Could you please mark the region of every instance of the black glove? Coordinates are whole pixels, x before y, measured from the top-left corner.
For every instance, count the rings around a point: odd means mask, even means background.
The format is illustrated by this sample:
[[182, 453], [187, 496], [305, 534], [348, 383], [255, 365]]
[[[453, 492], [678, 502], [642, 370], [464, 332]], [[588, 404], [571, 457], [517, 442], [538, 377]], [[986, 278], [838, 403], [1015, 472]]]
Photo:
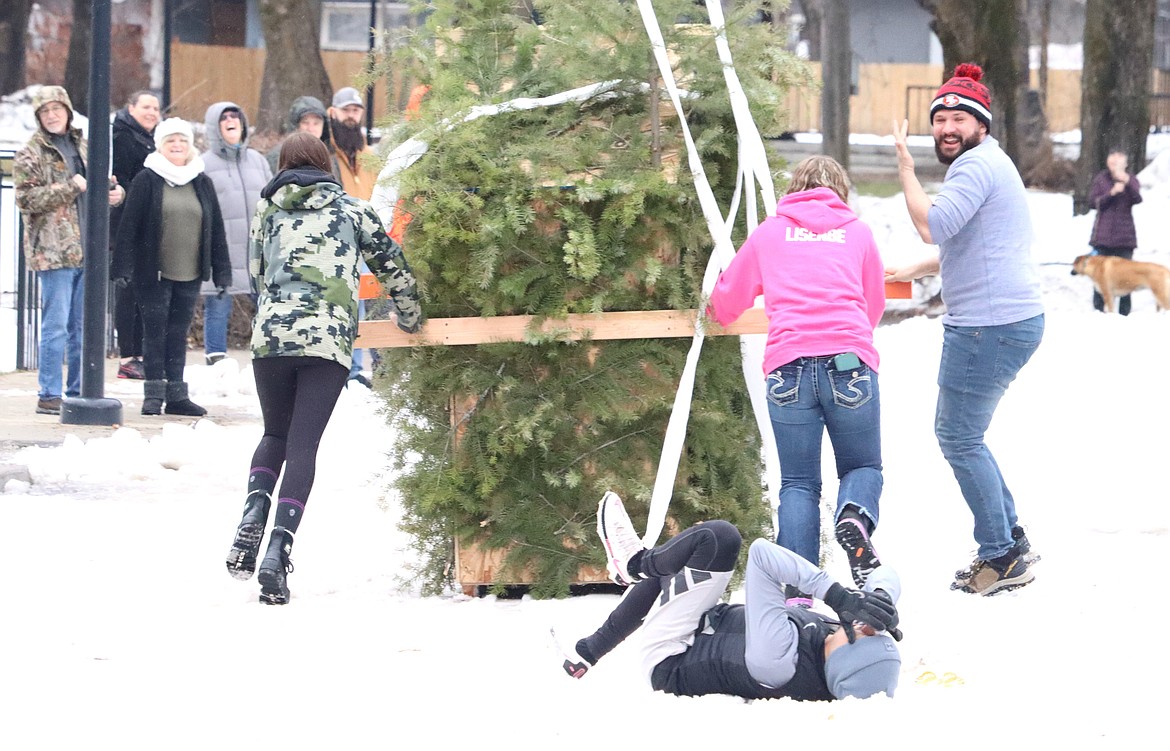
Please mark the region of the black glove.
[[837, 614], [849, 642], [854, 643], [856, 636], [853, 629], [854, 621], [869, 626], [878, 631], [885, 631], [898, 623], [897, 612], [888, 594], [883, 591], [869, 592], [845, 588], [834, 582], [823, 599]]
[[880, 596], [894, 608], [894, 614], [886, 630], [894, 640], [899, 642], [903, 639], [903, 634], [898, 627], [900, 619], [892, 598], [885, 590], [877, 589], [872, 594], [875, 596]]
[[222, 300], [227, 294], [227, 286], [217, 286], [217, 293], [216, 298]]
[[118, 276], [120, 277], [115, 277], [112, 281], [113, 285], [116, 290], [122, 290], [126, 288], [129, 284], [129, 278], [122, 276]]

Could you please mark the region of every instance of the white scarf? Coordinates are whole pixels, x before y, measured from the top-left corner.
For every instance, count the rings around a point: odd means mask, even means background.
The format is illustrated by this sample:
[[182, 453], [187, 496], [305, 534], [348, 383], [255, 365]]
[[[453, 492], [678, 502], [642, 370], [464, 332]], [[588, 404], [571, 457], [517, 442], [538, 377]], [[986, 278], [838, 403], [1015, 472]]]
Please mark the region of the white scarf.
[[180, 166], [175, 165], [168, 160], [158, 151], [152, 152], [145, 159], [143, 166], [150, 169], [162, 177], [172, 186], [179, 186], [186, 185], [205, 170], [205, 164], [200, 155], [192, 149], [192, 157], [187, 164]]

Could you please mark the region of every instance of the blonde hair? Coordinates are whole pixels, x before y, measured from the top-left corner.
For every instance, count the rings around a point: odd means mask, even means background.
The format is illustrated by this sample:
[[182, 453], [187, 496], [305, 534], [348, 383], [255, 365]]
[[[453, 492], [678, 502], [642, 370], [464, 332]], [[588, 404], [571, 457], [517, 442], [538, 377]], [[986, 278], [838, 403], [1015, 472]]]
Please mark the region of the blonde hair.
[[823, 187], [833, 190], [844, 202], [848, 202], [850, 180], [847, 173], [840, 163], [826, 155], [815, 155], [806, 158], [796, 165], [792, 172], [787, 194]]

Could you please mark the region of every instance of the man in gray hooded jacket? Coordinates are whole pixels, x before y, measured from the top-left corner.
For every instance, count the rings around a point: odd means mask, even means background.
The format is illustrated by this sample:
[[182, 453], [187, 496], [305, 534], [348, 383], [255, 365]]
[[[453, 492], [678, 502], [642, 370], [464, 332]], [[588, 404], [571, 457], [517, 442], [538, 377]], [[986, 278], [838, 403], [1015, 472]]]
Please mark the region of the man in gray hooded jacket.
[[225, 101], [212, 104], [205, 113], [207, 151], [203, 156], [207, 174], [214, 183], [221, 212], [232, 266], [232, 282], [229, 288], [217, 288], [208, 281], [201, 290], [204, 302], [204, 343], [206, 360], [209, 366], [226, 356], [228, 327], [232, 309], [232, 295], [252, 294], [247, 265], [247, 247], [250, 224], [262, 189], [272, 178], [272, 172], [265, 157], [255, 150], [247, 147], [248, 123], [242, 110], [236, 103]]

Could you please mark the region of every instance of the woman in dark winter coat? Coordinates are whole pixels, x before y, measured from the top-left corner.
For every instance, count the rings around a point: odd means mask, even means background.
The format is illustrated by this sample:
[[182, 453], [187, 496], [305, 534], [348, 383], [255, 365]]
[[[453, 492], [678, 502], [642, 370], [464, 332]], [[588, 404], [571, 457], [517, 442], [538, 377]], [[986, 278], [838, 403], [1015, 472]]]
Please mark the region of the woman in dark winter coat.
[[[1098, 211], [1089, 243], [1097, 254], [1132, 259], [1137, 244], [1136, 229], [1132, 214], [1132, 207], [1143, 201], [1137, 178], [1128, 172], [1128, 159], [1124, 152], [1114, 149], [1107, 157], [1106, 168], [1095, 176], [1090, 188], [1089, 202], [1091, 207]], [[1119, 299], [1118, 312], [1122, 315], [1128, 315], [1131, 310], [1131, 295], [1124, 295]], [[1099, 291], [1093, 290], [1093, 306], [1098, 311], [1104, 311], [1104, 299]]]
[[231, 269], [221, 216], [213, 184], [204, 173], [203, 161], [193, 147], [192, 126], [176, 117], [158, 124], [154, 136], [158, 150], [146, 157], [144, 170], [133, 180], [121, 221], [112, 272], [116, 286], [134, 284], [144, 324], [143, 348], [145, 377], [142, 415], [158, 415], [164, 407], [167, 414], [202, 416], [207, 411], [190, 400], [184, 376], [188, 331], [203, 280], [211, 280], [224, 291], [231, 282]]
[[[153, 132], [160, 119], [160, 105], [157, 96], [150, 90], [140, 90], [131, 94], [125, 107], [117, 111], [112, 123], [111, 134], [112, 173], [118, 184], [128, 191], [135, 177], [144, 167], [145, 158], [155, 150]], [[117, 290], [114, 296], [114, 321], [121, 361], [117, 376], [121, 378], [142, 380], [144, 376], [142, 361], [142, 344], [143, 328], [133, 286], [126, 286]], [[115, 245], [120, 224], [122, 207], [111, 209], [109, 229], [111, 246]]]
[[249, 267], [260, 295], [252, 340], [253, 366], [265, 431], [253, 455], [243, 516], [225, 562], [232, 577], [246, 581], [255, 572], [258, 553], [268, 520], [272, 494], [283, 471], [275, 518], [267, 550], [259, 567], [260, 601], [269, 604], [288, 603], [287, 573], [292, 570], [289, 555], [314, 479], [317, 448], [349, 372], [358, 319], [357, 296], [360, 264], [364, 260], [391, 293], [400, 329], [414, 334], [423, 321], [414, 278], [398, 244], [390, 239], [372, 206], [345, 193], [330, 172], [329, 152], [320, 139], [307, 133], [294, 133], [282, 144], [280, 171], [265, 189], [251, 228]]

